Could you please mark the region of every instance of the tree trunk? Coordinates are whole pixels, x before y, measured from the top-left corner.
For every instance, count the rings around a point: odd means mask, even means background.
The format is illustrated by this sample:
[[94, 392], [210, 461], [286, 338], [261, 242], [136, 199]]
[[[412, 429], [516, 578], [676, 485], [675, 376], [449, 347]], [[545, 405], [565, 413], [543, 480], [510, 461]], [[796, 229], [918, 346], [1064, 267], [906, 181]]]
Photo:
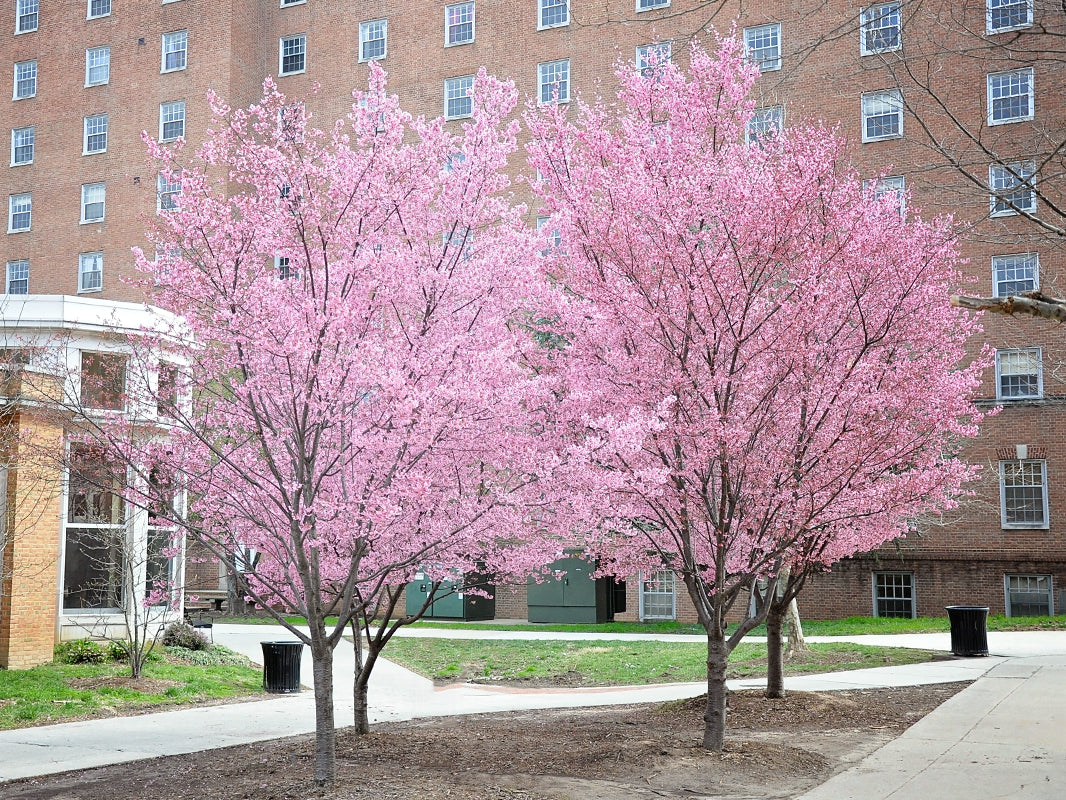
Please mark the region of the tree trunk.
[[327, 787], [332, 785], [335, 777], [336, 738], [334, 715], [333, 687], [332, 680], [333, 651], [325, 641], [317, 641], [313, 636], [311, 647], [313, 663], [315, 702], [316, 735], [315, 748], [315, 785], [319, 787]]
[[785, 695], [783, 673], [782, 627], [784, 618], [784, 609], [775, 601], [770, 604], [765, 623], [767, 636], [767, 686], [764, 695], [769, 698], [783, 698]]
[[724, 639], [708, 636], [707, 678], [707, 705], [704, 718], [705, 724], [703, 747], [708, 750], [719, 752], [723, 750], [725, 729], [727, 700], [727, 692], [725, 675], [729, 652]]
[[804, 636], [796, 598], [793, 598], [789, 604], [786, 616], [788, 633], [785, 659], [791, 659], [800, 653], [805, 653], [809, 651]]

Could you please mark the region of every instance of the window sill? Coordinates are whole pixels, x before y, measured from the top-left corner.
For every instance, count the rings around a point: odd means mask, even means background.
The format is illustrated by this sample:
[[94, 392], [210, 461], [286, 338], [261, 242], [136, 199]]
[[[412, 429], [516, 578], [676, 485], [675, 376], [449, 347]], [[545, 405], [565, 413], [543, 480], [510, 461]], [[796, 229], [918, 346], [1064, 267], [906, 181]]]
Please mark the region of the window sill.
[[1033, 121], [1034, 115], [1030, 114], [1030, 115], [999, 120], [988, 119], [986, 123], [990, 126], [996, 126], [1029, 121]]

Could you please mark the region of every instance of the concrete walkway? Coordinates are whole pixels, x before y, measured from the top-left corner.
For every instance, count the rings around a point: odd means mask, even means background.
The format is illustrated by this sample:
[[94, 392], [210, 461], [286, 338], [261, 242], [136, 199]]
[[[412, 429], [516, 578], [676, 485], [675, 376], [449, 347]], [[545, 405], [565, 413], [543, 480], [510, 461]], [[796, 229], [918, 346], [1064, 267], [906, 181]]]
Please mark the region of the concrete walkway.
[[[802, 800], [832, 800], [928, 797], [943, 800], [1006, 797], [1064, 799], [1066, 791], [1066, 632], [989, 633], [990, 656], [786, 679], [786, 688], [805, 692], [973, 680], [977, 681], [889, 744], [809, 794]], [[314, 730], [313, 695], [309, 691], [268, 700], [0, 732], [0, 781], [308, 733]], [[646, 687], [572, 690], [523, 690], [466, 684], [436, 689], [431, 682], [385, 660], [375, 668], [370, 687], [371, 722], [466, 713], [663, 701], [699, 695], [705, 688], [703, 682]], [[448, 636], [479, 639], [623, 639], [700, 641], [698, 637], [650, 634], [630, 635], [417, 629], [405, 632], [413, 636]], [[291, 639], [281, 627], [217, 625], [214, 639], [261, 662], [261, 641]], [[339, 725], [348, 725], [352, 715], [352, 648], [343, 644], [335, 653], [336, 716]], [[949, 650], [949, 635], [945, 634], [847, 637], [849, 641]], [[302, 683], [311, 686], [310, 660], [306, 651], [302, 663]], [[730, 681], [731, 689], [764, 686], [759, 680]]]

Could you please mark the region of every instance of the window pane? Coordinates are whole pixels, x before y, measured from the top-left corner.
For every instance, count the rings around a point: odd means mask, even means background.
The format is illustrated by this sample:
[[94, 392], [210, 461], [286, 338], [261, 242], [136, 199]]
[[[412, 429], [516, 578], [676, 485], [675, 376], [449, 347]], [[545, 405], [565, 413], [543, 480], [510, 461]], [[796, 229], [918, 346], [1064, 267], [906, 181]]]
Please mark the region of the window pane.
[[913, 575], [909, 573], [875, 573], [875, 615], [879, 617], [906, 618], [912, 618], [914, 614]]
[[744, 41], [749, 59], [759, 67], [760, 71], [767, 71], [779, 69], [781, 65], [780, 36], [780, 24], [773, 24], [765, 25], [744, 29]]
[[1001, 461], [1002, 478], [1003, 484], [1004, 524], [1031, 525], [1043, 525], [1045, 521], [1044, 508], [1044, 461]]
[[1035, 290], [1039, 287], [1038, 274], [1038, 254], [1019, 254], [993, 257], [993, 269], [994, 293], [998, 298]]
[[567, 24], [569, 20], [568, 9], [568, 0], [539, 0], [540, 6], [540, 27], [546, 27]]
[[29, 260], [9, 261], [6, 266], [6, 292], [9, 294], [28, 294], [29, 267]]
[[900, 3], [887, 3], [866, 9], [862, 15], [862, 53], [867, 54], [876, 53], [896, 49], [900, 44]]
[[83, 406], [94, 409], [119, 410], [123, 409], [126, 371], [126, 358], [120, 355], [103, 353], [83, 352], [81, 356], [81, 386], [80, 399]]
[[446, 6], [446, 44], [458, 44], [473, 41], [474, 37], [474, 16], [475, 6], [473, 2]]
[[171, 141], [184, 136], [185, 112], [185, 101], [171, 102], [160, 105], [160, 137], [162, 141]]
[[361, 60], [370, 60], [383, 58], [386, 54], [387, 20], [382, 19], [363, 23], [360, 26], [361, 52]]
[[64, 609], [121, 609], [123, 601], [124, 569], [122, 530], [110, 528], [100, 528], [88, 529], [67, 527], [66, 532], [63, 603]]
[[289, 74], [303, 71], [305, 67], [305, 58], [306, 40], [304, 36], [295, 36], [281, 39], [281, 61], [280, 70], [282, 74]]
[[472, 96], [473, 76], [464, 76], [458, 78], [446, 79], [445, 84], [445, 116], [450, 119], [470, 116], [472, 114], [473, 102]]
[[564, 102], [569, 99], [569, 59], [539, 64], [539, 82], [540, 90], [539, 94], [541, 103]]

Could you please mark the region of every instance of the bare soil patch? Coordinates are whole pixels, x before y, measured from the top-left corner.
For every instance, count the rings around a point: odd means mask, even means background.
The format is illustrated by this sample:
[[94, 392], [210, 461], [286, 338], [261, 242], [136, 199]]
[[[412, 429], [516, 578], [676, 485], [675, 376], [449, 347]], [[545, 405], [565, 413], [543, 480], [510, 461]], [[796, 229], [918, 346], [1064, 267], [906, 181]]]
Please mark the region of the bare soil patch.
[[145, 694], [163, 694], [168, 689], [182, 685], [179, 681], [158, 679], [143, 676], [138, 678], [132, 678], [127, 675], [105, 676], [73, 679], [67, 682], [73, 689], [86, 690], [105, 688], [112, 688], [133, 690]]
[[894, 737], [967, 685], [959, 684], [823, 693], [791, 693], [782, 700], [767, 700], [758, 691], [731, 692], [727, 746], [721, 754], [700, 749], [703, 707], [701, 699], [669, 704], [533, 711], [437, 718], [379, 725], [364, 738], [343, 730], [338, 737], [338, 784], [330, 790], [313, 790], [313, 740], [299, 737], [182, 756], [161, 758], [7, 784], [0, 788], [4, 800], [112, 800], [155, 796], [204, 800], [559, 800], [653, 800], [664, 797], [727, 800], [766, 800], [795, 797], [853, 764]]

